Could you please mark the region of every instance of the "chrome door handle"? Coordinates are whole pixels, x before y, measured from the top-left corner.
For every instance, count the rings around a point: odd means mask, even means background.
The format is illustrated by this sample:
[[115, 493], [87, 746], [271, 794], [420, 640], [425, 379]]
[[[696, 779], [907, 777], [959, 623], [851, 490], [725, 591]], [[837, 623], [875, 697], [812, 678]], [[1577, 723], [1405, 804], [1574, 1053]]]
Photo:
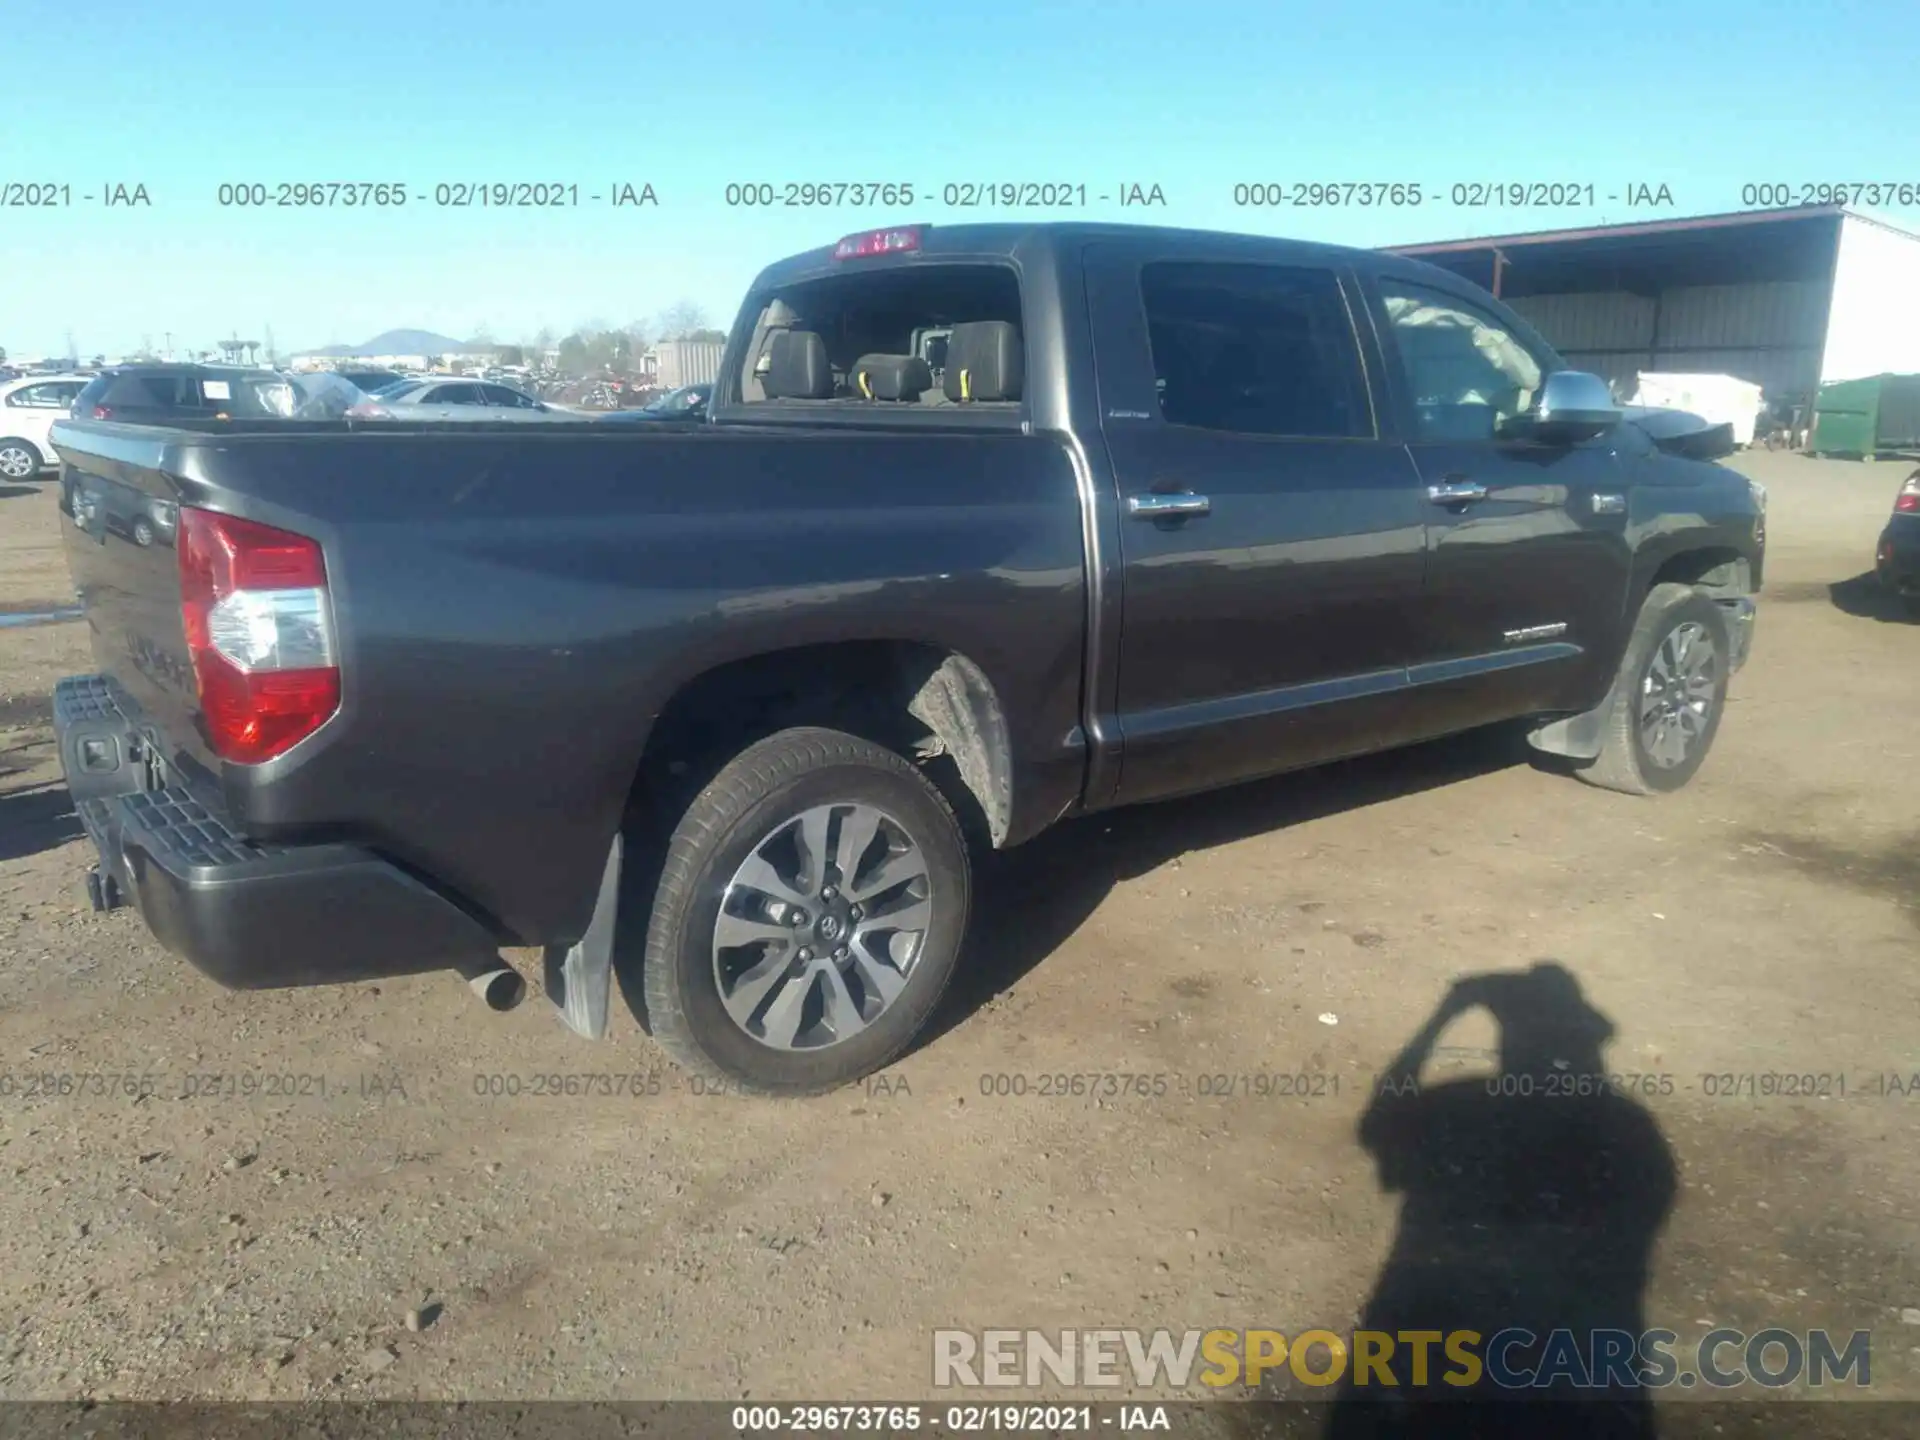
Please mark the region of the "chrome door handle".
[[1130, 496], [1128, 500], [1128, 513], [1136, 517], [1156, 519], [1206, 515], [1210, 513], [1211, 503], [1209, 497], [1190, 493], [1156, 493]]
[[1444, 505], [1461, 504], [1485, 499], [1489, 493], [1486, 485], [1471, 481], [1449, 481], [1428, 486], [1428, 498], [1434, 503]]

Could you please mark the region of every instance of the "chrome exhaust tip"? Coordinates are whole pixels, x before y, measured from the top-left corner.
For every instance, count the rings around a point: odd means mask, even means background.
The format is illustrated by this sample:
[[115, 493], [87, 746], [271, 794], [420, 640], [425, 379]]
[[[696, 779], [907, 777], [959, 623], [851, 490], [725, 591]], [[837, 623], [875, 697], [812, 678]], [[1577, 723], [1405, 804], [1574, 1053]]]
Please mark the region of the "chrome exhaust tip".
[[467, 974], [466, 978], [470, 990], [491, 1010], [497, 1013], [504, 1013], [516, 1008], [525, 998], [528, 989], [525, 979], [517, 970], [505, 967], [478, 970]]

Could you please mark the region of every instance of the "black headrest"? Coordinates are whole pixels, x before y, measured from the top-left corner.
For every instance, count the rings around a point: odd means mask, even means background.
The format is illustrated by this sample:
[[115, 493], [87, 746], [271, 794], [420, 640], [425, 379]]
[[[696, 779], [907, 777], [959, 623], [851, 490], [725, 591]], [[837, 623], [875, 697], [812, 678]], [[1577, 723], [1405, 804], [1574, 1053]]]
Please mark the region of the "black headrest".
[[817, 333], [784, 329], [772, 335], [768, 348], [769, 366], [762, 389], [769, 398], [827, 399], [834, 395], [834, 381], [824, 341]]
[[872, 354], [859, 357], [849, 373], [849, 387], [857, 397], [886, 401], [914, 401], [933, 384], [931, 370], [923, 359], [915, 355]]
[[1019, 329], [1008, 321], [987, 321], [958, 324], [952, 328], [946, 358], [943, 389], [949, 400], [998, 401], [1021, 398], [1024, 375], [1023, 351]]

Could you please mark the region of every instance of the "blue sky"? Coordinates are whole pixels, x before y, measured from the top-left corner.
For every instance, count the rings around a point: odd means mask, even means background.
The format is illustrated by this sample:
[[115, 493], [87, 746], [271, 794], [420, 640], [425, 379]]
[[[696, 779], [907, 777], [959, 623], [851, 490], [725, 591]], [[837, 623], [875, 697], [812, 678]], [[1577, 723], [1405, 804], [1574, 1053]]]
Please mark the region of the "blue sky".
[[[393, 5], [177, 7], [136, 0], [8, 0], [4, 49], [43, 83], [0, 106], [0, 181], [70, 184], [71, 208], [0, 210], [0, 345], [19, 355], [116, 352], [172, 334], [175, 347], [270, 332], [280, 349], [359, 340], [399, 325], [508, 340], [597, 320], [623, 324], [691, 299], [724, 326], [762, 263], [884, 221], [1016, 218], [1004, 211], [948, 209], [939, 187], [984, 180], [1161, 186], [1168, 206], [1142, 212], [1093, 202], [1078, 218], [1144, 219], [1370, 245], [1741, 209], [1743, 184], [1920, 180], [1920, 92], [1910, 72], [1920, 33], [1911, 0], [1676, 0], [1564, 7], [1506, 0], [1312, 4], [1107, 0], [998, 6], [840, 0], [828, 5], [409, 0]], [[395, 181], [413, 196], [402, 210], [237, 210], [217, 203], [222, 182]], [[727, 182], [909, 182], [924, 193], [897, 209], [739, 209], [725, 203]], [[1417, 182], [1429, 191], [1419, 207], [1245, 209], [1232, 202], [1236, 182]], [[436, 207], [436, 184], [539, 180], [580, 186], [580, 208], [504, 211]], [[1453, 206], [1448, 186], [1489, 181], [1594, 184], [1598, 204], [1533, 211]], [[621, 181], [653, 184], [659, 207], [620, 211], [585, 200]], [[110, 211], [79, 199], [111, 182], [146, 185], [151, 207]], [[1672, 209], [1650, 213], [1606, 200], [1637, 182], [1670, 187]], [[1888, 218], [1920, 225], [1920, 207], [1881, 206]]]

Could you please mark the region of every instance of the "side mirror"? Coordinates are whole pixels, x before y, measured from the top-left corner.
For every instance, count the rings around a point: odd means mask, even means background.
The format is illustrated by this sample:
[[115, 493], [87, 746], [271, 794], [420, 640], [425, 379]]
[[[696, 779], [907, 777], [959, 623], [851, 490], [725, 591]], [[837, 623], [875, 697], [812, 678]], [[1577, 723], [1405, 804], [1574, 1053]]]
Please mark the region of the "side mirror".
[[1534, 438], [1565, 443], [1594, 438], [1611, 430], [1621, 421], [1623, 413], [1614, 400], [1609, 385], [1598, 376], [1585, 372], [1564, 370], [1551, 373], [1545, 379], [1538, 399], [1528, 418], [1528, 430]]

